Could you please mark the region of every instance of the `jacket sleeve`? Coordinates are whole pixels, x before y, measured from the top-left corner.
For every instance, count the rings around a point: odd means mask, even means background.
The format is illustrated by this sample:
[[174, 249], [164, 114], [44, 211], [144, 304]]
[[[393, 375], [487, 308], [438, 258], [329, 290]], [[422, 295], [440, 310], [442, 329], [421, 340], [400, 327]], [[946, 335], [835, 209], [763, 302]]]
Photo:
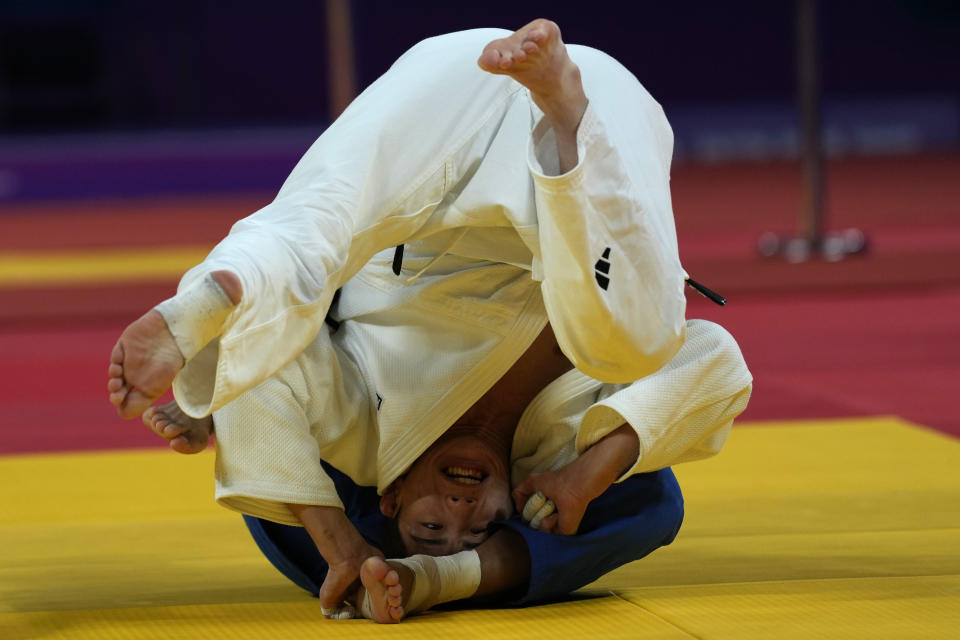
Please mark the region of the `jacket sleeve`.
[[486, 122], [493, 122], [518, 89], [509, 80], [483, 72], [474, 64], [482, 42], [503, 35], [500, 30], [479, 30], [423, 41], [397, 61], [388, 73], [375, 82], [329, 127], [299, 162], [272, 203], [238, 223], [202, 264], [185, 274], [178, 291], [182, 292], [214, 270], [228, 270], [239, 276], [243, 289], [242, 301], [211, 334], [220, 336], [208, 344], [201, 337], [183, 342], [206, 344], [184, 367], [174, 384], [174, 392], [184, 411], [193, 416], [207, 415], [283, 367], [312, 340], [321, 325], [335, 291], [379, 251], [406, 241], [422, 226], [448, 189], [445, 160]]
[[746, 408], [752, 389], [752, 378], [736, 342], [728, 332], [718, 325], [702, 320], [692, 320], [687, 323], [687, 338], [682, 348], [668, 364], [649, 376], [626, 386], [606, 385], [600, 392], [600, 398], [583, 416], [576, 442], [576, 450], [581, 453], [622, 424], [629, 423], [638, 434], [640, 449], [636, 463], [620, 480], [634, 474], [661, 469], [675, 464], [709, 457], [719, 452], [729, 434], [734, 419]]
[[669, 168], [672, 149], [672, 133], [660, 107], [629, 72], [599, 52], [574, 48], [575, 61], [580, 65], [589, 104], [577, 131], [578, 163], [571, 171], [557, 176], [556, 137], [545, 118], [534, 128], [527, 160], [535, 185], [542, 268], [542, 289], [549, 318], [562, 350], [580, 371], [603, 382], [623, 383], [643, 378], [667, 363], [683, 344], [685, 315], [684, 272], [679, 261], [669, 188]]
[[286, 504], [303, 504], [343, 508], [342, 503], [333, 481], [322, 467], [319, 441], [313, 432], [304, 408], [309, 403], [309, 379], [303, 375], [301, 363], [295, 361], [255, 388], [213, 414], [216, 432], [215, 497], [219, 505], [244, 514], [292, 526], [303, 526]]

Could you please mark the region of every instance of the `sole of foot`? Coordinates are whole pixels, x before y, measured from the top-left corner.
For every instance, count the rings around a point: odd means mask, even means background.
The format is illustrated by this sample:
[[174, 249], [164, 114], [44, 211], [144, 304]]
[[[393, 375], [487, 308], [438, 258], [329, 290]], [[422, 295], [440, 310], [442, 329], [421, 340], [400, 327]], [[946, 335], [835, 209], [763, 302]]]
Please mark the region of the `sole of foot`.
[[[361, 565], [360, 577], [364, 592], [360, 596], [360, 610], [363, 615], [380, 623], [397, 623], [401, 621], [405, 614], [403, 606], [403, 596], [404, 590], [398, 570], [380, 557], [374, 556], [369, 558]], [[405, 570], [405, 566], [398, 569]]]
[[509, 76], [530, 90], [532, 99], [558, 130], [576, 129], [587, 103], [581, 80], [579, 68], [570, 58], [561, 37], [560, 29], [553, 21], [538, 19], [526, 25], [508, 37], [492, 41], [486, 45], [478, 61], [479, 66], [490, 73]]
[[108, 384], [109, 400], [116, 408], [119, 415], [125, 418], [132, 418], [140, 415], [170, 388], [176, 375], [183, 368], [184, 360], [162, 316], [156, 310], [151, 310], [129, 325], [122, 333], [111, 354], [108, 372]]

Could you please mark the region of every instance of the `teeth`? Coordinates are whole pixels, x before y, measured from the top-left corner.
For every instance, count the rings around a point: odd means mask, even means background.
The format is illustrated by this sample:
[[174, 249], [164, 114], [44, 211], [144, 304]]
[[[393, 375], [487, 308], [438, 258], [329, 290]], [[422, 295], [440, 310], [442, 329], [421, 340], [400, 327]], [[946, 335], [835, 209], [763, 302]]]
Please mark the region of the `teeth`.
[[454, 466], [444, 468], [444, 473], [453, 480], [463, 484], [472, 485], [479, 484], [484, 479], [485, 474], [479, 470]]
[[475, 469], [471, 469], [459, 467], [451, 466], [445, 470], [447, 474], [461, 476], [481, 478], [483, 473]]

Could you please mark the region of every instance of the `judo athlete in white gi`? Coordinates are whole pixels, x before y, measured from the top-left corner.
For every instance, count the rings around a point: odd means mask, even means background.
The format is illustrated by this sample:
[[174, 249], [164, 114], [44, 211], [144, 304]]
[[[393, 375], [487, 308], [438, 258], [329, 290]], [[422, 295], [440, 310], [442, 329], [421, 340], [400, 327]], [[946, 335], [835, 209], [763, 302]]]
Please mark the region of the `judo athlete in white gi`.
[[[434, 473], [464, 488], [479, 479], [485, 497], [458, 502], [470, 527], [451, 545], [480, 547], [456, 567], [476, 567], [490, 523], [510, 514], [509, 481], [532, 495], [537, 488], [563, 506], [563, 495], [554, 496], [557, 474], [625, 433], [635, 447], [627, 464], [605, 469], [614, 489], [645, 473], [655, 473], [664, 487], [669, 465], [715, 454], [749, 397], [751, 380], [734, 340], [715, 324], [685, 320], [684, 274], [678, 256], [669, 192], [672, 135], [661, 109], [630, 73], [599, 50], [564, 45], [555, 24], [537, 20], [514, 34], [489, 28], [433, 38], [416, 45], [351, 105], [306, 154], [270, 205], [238, 223], [203, 263], [185, 275], [176, 295], [125, 329], [111, 356], [109, 390], [121, 416], [138, 416], [172, 384], [185, 414], [198, 418], [213, 413], [217, 429], [217, 499], [221, 504], [269, 522], [305, 526], [330, 569], [319, 591], [322, 605], [335, 608], [359, 573], [370, 597], [367, 615], [384, 622], [402, 618], [404, 601], [426, 588], [410, 580], [426, 574], [385, 564], [346, 517], [331, 466], [358, 486], [377, 487], [383, 511], [397, 513], [405, 544], [424, 522], [404, 523], [417, 504], [443, 510], [456, 495], [404, 495], [416, 462], [508, 372], [549, 324], [563, 353], [576, 368], [548, 383], [525, 408], [513, 434], [509, 470], [499, 468], [478, 440], [475, 455], [436, 459]], [[565, 521], [561, 506], [547, 528], [573, 534], [587, 520], [584, 510]], [[669, 542], [679, 525], [678, 491], [674, 495], [674, 524], [644, 551]], [[455, 598], [490, 592], [482, 571], [472, 587], [454, 590]], [[334, 292], [342, 287], [333, 333], [324, 324]], [[426, 571], [432, 584], [457, 572], [443, 566]], [[530, 547], [529, 585], [536, 585], [537, 551]], [[175, 449], [193, 446], [161, 425]], [[588, 548], [599, 567], [610, 545]], [[424, 602], [443, 601], [432, 591]]]

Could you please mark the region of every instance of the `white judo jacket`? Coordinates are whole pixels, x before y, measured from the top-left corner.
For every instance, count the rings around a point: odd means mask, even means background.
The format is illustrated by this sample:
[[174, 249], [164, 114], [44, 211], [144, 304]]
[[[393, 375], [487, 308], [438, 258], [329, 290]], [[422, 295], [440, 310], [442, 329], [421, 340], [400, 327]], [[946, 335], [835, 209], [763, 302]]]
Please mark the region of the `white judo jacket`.
[[[192, 335], [176, 337], [188, 361], [173, 385], [177, 400], [190, 416], [217, 412], [218, 500], [234, 509], [296, 525], [296, 519], [278, 503], [340, 504], [328, 479], [312, 480], [323, 458], [361, 483], [384, 489], [511, 367], [549, 321], [564, 353], [577, 368], [548, 386], [523, 415], [514, 445], [514, 481], [537, 469], [556, 467], [625, 422], [637, 429], [642, 451], [632, 474], [715, 453], [749, 396], [751, 379], [734, 340], [715, 324], [685, 321], [684, 273], [679, 260], [669, 189], [672, 133], [660, 107], [627, 70], [601, 51], [570, 45], [570, 55], [580, 67], [589, 104], [577, 133], [579, 165], [559, 176], [554, 132], [518, 82], [481, 71], [475, 63], [485, 43], [508, 32], [485, 29], [432, 38], [417, 45], [351, 104], [307, 152], [270, 205], [238, 223], [202, 264], [184, 275], [181, 292], [218, 268], [235, 272], [243, 285], [244, 297], [222, 327], [196, 327]], [[286, 389], [306, 385], [301, 404], [314, 404], [295, 416], [275, 409], [279, 401], [259, 401], [264, 425], [299, 420], [298, 435], [246, 428], [232, 442], [226, 432], [251, 414], [241, 398], [274, 385], [279, 374]], [[331, 336], [322, 326], [335, 290], [344, 290], [336, 313], [343, 327]], [[401, 274], [393, 273], [393, 246], [406, 245]]]

